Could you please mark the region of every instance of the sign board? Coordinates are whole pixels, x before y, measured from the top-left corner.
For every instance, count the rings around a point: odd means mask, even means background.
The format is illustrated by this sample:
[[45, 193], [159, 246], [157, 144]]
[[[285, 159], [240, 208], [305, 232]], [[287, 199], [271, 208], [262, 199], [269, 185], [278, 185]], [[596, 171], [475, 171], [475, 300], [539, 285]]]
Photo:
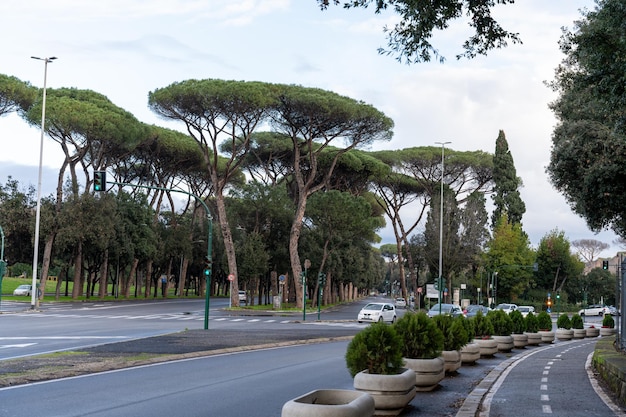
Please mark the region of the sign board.
[[423, 290], [422, 287], [418, 287], [417, 290], [418, 293], [421, 294]]
[[234, 274], [229, 274], [228, 277], [228, 281], [232, 281], [230, 282], [234, 281], [235, 277]]
[[286, 278], [285, 275], [280, 275], [279, 277], [279, 281], [285, 281]]
[[427, 284], [426, 287], [426, 298], [433, 299], [431, 298], [438, 299], [439, 297], [439, 293], [437, 289], [435, 288], [434, 284]]

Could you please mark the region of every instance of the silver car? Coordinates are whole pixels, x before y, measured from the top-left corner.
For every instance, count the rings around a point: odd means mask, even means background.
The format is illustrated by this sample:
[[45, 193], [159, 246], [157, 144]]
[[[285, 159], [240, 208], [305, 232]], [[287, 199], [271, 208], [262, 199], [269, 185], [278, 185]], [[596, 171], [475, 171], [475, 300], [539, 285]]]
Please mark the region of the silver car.
[[22, 284], [24, 285], [19, 285], [13, 292], [14, 297], [15, 296], [30, 296], [31, 294], [32, 289], [32, 285]]
[[357, 320], [359, 323], [366, 322], [387, 322], [394, 323], [396, 320], [396, 310], [394, 305], [390, 303], [369, 303], [364, 307], [362, 308], [358, 314]]

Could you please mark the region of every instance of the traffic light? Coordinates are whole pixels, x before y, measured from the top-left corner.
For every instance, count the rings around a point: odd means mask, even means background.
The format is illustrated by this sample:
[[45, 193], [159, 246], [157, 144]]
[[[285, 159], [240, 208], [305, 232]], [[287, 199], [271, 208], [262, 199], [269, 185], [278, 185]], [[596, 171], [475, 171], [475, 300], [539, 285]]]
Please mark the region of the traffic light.
[[212, 261], [211, 259], [207, 257], [205, 261], [205, 266], [204, 273], [205, 277], [209, 277], [211, 275]]
[[95, 171], [94, 174], [94, 191], [99, 192], [105, 191], [106, 187], [106, 171]]
[[604, 260], [602, 264], [602, 268], [605, 270], [608, 270], [609, 264], [608, 260]]
[[326, 282], [326, 274], [322, 272], [321, 271], [318, 275], [318, 285], [323, 286], [321, 287], [325, 286]]

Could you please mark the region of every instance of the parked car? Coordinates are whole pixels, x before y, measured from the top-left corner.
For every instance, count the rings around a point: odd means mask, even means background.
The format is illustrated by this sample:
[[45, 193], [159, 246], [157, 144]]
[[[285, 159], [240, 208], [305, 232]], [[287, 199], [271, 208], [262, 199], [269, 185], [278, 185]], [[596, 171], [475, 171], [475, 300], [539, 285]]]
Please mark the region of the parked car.
[[441, 315], [450, 315], [454, 317], [463, 315], [463, 312], [459, 305], [442, 303], [440, 309], [440, 304], [438, 303], [431, 307], [431, 308], [427, 313], [429, 317], [433, 317], [439, 315], [441, 310]]
[[468, 305], [465, 310], [464, 313], [466, 317], [471, 317], [475, 316], [478, 312], [478, 311], [482, 311], [482, 314], [485, 315], [490, 311], [490, 308], [482, 305]]
[[13, 292], [14, 297], [15, 296], [30, 296], [32, 293], [32, 285], [22, 284], [24, 285], [19, 285]]
[[366, 322], [389, 322], [394, 323], [397, 317], [396, 310], [394, 305], [390, 303], [369, 303], [362, 308], [358, 314], [357, 320], [359, 323]]
[[535, 308], [532, 306], [520, 306], [516, 309], [523, 315], [521, 316], [525, 317], [530, 313], [535, 313]]
[[398, 308], [407, 308], [407, 304], [405, 299], [401, 297], [395, 299], [395, 307]]
[[508, 314], [509, 314], [513, 311], [517, 310], [518, 308], [519, 307], [515, 304], [509, 303], [502, 303], [498, 305], [497, 304], [496, 308], [504, 311]]
[[598, 304], [594, 304], [596, 305], [591, 305], [586, 308], [582, 309], [578, 312], [579, 315], [584, 316], [602, 316], [608, 313], [609, 313], [609, 308], [605, 306]]
[[608, 310], [609, 308], [609, 313], [613, 316], [620, 316], [621, 314], [619, 310], [614, 306], [607, 306]]
[[241, 303], [245, 303], [247, 306], [247, 296], [245, 291], [241, 290], [239, 290], [238, 293], [239, 302]]

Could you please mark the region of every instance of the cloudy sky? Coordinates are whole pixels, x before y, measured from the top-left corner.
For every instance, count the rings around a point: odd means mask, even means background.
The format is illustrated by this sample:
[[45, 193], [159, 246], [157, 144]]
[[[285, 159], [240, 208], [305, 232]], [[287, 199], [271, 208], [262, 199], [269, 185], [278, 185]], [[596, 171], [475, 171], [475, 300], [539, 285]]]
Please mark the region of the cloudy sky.
[[[522, 223], [534, 247], [550, 231], [558, 227], [571, 240], [591, 237], [610, 244], [617, 237], [609, 231], [594, 235], [582, 220], [571, 212], [563, 197], [550, 186], [544, 170], [549, 161], [551, 132], [556, 122], [547, 105], [556, 95], [543, 83], [553, 78], [554, 69], [562, 58], [557, 44], [563, 27], [571, 27], [583, 8], [594, 8], [594, 0], [520, 0], [512, 5], [496, 7], [494, 15], [506, 29], [520, 34], [524, 42], [470, 61], [454, 59], [469, 32], [463, 21], [435, 37], [434, 43], [447, 58], [447, 62], [407, 65], [377, 53], [377, 48], [387, 46], [382, 29], [397, 19], [392, 13], [375, 15], [372, 10], [345, 10], [337, 6], [322, 13], [314, 0], [110, 0], [95, 2], [78, 0], [13, 0], [0, 2], [0, 25], [5, 36], [0, 57], [0, 73], [15, 76], [40, 88], [43, 84], [44, 64], [29, 57], [59, 57], [48, 68], [48, 87], [73, 87], [97, 91], [144, 122], [176, 127], [156, 117], [147, 107], [148, 92], [181, 80], [210, 78], [265, 81], [323, 88], [372, 104], [395, 121], [394, 139], [373, 149], [398, 149], [450, 141], [449, 147], [456, 150], [482, 150], [493, 153], [500, 128], [505, 132], [518, 173], [525, 184], [521, 191], [527, 210]], [[39, 131], [15, 116], [0, 117], [0, 183], [4, 183], [9, 175], [26, 185], [36, 185], [39, 156]], [[51, 193], [62, 157], [54, 142], [46, 138], [44, 146], [44, 194]], [[384, 243], [392, 243], [392, 235], [387, 229], [383, 234]], [[618, 248], [614, 245], [601, 256], [612, 256]]]

